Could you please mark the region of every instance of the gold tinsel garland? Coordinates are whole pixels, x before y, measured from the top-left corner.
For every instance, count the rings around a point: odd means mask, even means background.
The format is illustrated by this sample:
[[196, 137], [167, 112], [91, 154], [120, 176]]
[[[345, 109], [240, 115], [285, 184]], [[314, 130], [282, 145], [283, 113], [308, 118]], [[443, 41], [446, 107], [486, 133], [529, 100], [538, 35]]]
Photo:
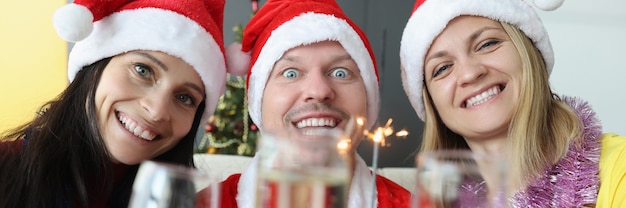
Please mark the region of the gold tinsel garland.
[[242, 111], [243, 119], [243, 132], [242, 137], [240, 142], [235, 138], [229, 138], [224, 142], [220, 142], [214, 137], [210, 133], [206, 134], [201, 144], [203, 146], [205, 141], [209, 141], [209, 148], [207, 149], [207, 153], [211, 153], [216, 150], [213, 148], [225, 148], [238, 143], [237, 154], [242, 155], [246, 152], [250, 151], [250, 147], [246, 145], [248, 141], [249, 126], [248, 117], [247, 99], [245, 89], [245, 79], [241, 76], [234, 76], [227, 73], [227, 85], [231, 86], [238, 89], [244, 89], [244, 97], [243, 102], [244, 102]]

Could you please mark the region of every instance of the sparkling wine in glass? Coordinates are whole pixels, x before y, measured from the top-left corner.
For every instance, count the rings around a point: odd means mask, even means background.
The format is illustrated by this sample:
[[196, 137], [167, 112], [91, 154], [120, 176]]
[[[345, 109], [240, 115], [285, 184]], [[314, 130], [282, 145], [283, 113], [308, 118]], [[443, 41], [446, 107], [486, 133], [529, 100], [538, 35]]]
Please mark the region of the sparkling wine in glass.
[[506, 207], [506, 178], [505, 163], [502, 158], [494, 157], [489, 157], [475, 153], [469, 150], [437, 150], [439, 151], [424, 152], [418, 154], [416, 162], [417, 166], [417, 181], [412, 203], [413, 208], [430, 208], [438, 207], [469, 208], [486, 207], [490, 208], [497, 207]]
[[210, 208], [217, 208], [219, 205], [219, 182], [208, 175], [198, 170], [178, 165], [160, 162], [150, 161], [144, 161], [140, 166], [134, 183], [129, 208], [167, 208], [171, 207], [182, 208], [191, 208], [195, 207], [197, 198], [197, 192], [201, 189], [206, 188], [211, 190], [205, 192], [201, 197], [210, 197]]
[[275, 134], [265, 133], [260, 139], [258, 153], [260, 158], [257, 175], [256, 207], [263, 208], [290, 208], [294, 207], [311, 208], [333, 208], [345, 207], [347, 202], [346, 198], [350, 180], [348, 164], [345, 157], [347, 147], [343, 146], [341, 133], [330, 131], [313, 136], [306, 136], [306, 138], [293, 137], [293, 135], [279, 136]]

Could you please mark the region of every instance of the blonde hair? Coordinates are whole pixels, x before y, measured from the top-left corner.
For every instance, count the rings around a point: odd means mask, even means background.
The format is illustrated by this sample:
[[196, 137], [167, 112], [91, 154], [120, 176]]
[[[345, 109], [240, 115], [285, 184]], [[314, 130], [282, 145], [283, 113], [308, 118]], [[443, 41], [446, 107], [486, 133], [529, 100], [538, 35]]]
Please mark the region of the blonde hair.
[[[529, 181], [543, 173], [545, 169], [554, 164], [565, 155], [572, 140], [579, 137], [582, 133], [580, 120], [574, 111], [557, 96], [552, 93], [549, 84], [549, 76], [541, 54], [528, 37], [518, 29], [508, 23], [500, 23], [518, 50], [523, 66], [520, 100], [509, 126], [508, 136], [510, 147], [509, 153], [511, 158], [509, 170], [511, 174], [508, 179], [514, 184], [520, 184], [522, 189], [528, 185]], [[424, 83], [423, 96], [426, 114], [422, 142], [420, 151], [429, 151], [443, 149], [470, 149], [462, 136], [455, 133], [445, 126], [434, 106], [426, 85]]]

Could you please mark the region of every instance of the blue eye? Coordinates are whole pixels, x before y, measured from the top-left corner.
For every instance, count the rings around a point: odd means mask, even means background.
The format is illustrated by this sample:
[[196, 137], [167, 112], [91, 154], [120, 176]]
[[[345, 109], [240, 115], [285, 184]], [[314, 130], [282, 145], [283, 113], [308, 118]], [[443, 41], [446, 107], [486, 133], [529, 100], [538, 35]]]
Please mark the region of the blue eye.
[[298, 77], [300, 73], [298, 73], [300, 72], [294, 69], [288, 69], [286, 70], [281, 74], [285, 77], [289, 79], [293, 79]]
[[350, 75], [350, 71], [344, 68], [336, 68], [338, 69], [334, 69], [331, 73], [332, 76], [337, 78], [344, 79], [348, 78]]
[[179, 100], [185, 104], [188, 105], [194, 105], [195, 103], [195, 102], [192, 96], [185, 94], [181, 94], [183, 95], [178, 95], [177, 98]]
[[152, 72], [152, 71], [148, 66], [141, 64], [138, 64], [134, 65], [134, 67], [135, 71], [141, 76], [143, 77], [147, 77], [151, 76]]

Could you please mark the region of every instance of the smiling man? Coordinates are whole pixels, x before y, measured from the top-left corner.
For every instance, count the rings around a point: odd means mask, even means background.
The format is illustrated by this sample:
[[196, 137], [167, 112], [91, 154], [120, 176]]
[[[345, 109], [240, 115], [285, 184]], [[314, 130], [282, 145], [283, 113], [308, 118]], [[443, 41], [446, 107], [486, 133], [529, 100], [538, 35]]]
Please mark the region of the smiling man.
[[[365, 34], [344, 13], [334, 0], [268, 0], [250, 21], [244, 31], [242, 50], [251, 53], [251, 62], [248, 76], [248, 100], [251, 118], [263, 133], [289, 132], [299, 138], [314, 136], [319, 132], [335, 129], [345, 130], [352, 116], [366, 118], [365, 127], [371, 127], [376, 120], [379, 106], [379, 86], [375, 58]], [[347, 134], [352, 135], [352, 147], [349, 153], [352, 177], [348, 193], [347, 207], [370, 207], [373, 181], [371, 172], [361, 157], [355, 151], [362, 138], [362, 133], [355, 129]], [[222, 207], [254, 207], [254, 196], [256, 179], [254, 166], [259, 158], [255, 157], [248, 168], [243, 173], [230, 176], [222, 185]], [[377, 198], [376, 203], [378, 207], [408, 207], [410, 195], [406, 189], [379, 175], [376, 180], [377, 186]]]

